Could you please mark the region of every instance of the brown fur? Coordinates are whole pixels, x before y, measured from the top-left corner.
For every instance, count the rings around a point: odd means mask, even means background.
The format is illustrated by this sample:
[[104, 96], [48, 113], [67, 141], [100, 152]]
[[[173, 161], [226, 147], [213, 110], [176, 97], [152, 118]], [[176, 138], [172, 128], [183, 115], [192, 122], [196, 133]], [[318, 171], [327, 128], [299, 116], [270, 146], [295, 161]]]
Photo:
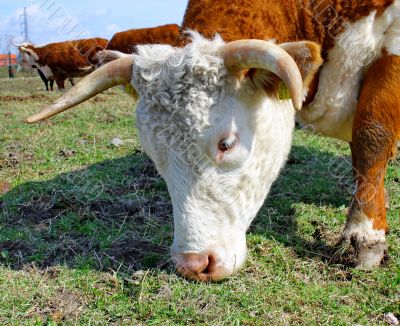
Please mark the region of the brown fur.
[[114, 50], [129, 54], [134, 52], [136, 45], [141, 44], [169, 44], [174, 46], [178, 44], [179, 39], [180, 35], [180, 30], [179, 25], [172, 24], [151, 28], [137, 29], [133, 29], [115, 34], [110, 41], [107, 47], [108, 50]]
[[[208, 37], [212, 37], [218, 32], [226, 42], [235, 40], [252, 38], [259, 39], [274, 39], [279, 43], [303, 40], [313, 41], [321, 45], [323, 59], [326, 59], [328, 51], [334, 44], [334, 39], [343, 29], [346, 23], [353, 22], [368, 15], [376, 9], [379, 16], [395, 0], [361, 0], [355, 1], [343, 0], [219, 0], [189, 0], [181, 30], [193, 29]], [[318, 73], [311, 83], [305, 105], [313, 101], [318, 88]], [[189, 40], [182, 39], [182, 45]]]
[[43, 47], [27, 46], [27, 48], [32, 49], [38, 56], [40, 65], [44, 66], [48, 65], [52, 71], [56, 82], [60, 89], [64, 89], [64, 81], [69, 77], [81, 77], [91, 72], [92, 71], [83, 71], [78, 68], [87, 67], [96, 64], [94, 57], [97, 52], [104, 49], [107, 45], [107, 40], [100, 38], [95, 38], [91, 39], [86, 39], [49, 44]]
[[353, 163], [358, 186], [352, 208], [363, 211], [373, 222], [375, 230], [387, 230], [384, 179], [388, 160], [394, 156], [397, 148], [396, 143], [400, 138], [400, 57], [385, 54], [370, 68], [363, 85], [359, 103], [354, 122], [352, 149]]
[[356, 1], [342, 0], [219, 0], [190, 0], [187, 8], [181, 30], [193, 29], [210, 38], [218, 32], [228, 42], [233, 40], [250, 38], [263, 39], [274, 39], [279, 43], [303, 40], [313, 41], [320, 44], [324, 53], [333, 45], [334, 37], [340, 33], [344, 23], [355, 21], [369, 14], [376, 9], [380, 15], [395, 0], [360, 0]]

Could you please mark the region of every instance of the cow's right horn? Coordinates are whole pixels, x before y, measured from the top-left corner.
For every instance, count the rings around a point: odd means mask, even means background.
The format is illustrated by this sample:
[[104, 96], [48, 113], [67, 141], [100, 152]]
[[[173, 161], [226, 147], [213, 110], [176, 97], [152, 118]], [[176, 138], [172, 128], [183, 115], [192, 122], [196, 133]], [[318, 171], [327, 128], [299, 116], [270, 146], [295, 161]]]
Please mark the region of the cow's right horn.
[[80, 82], [61, 97], [52, 105], [36, 115], [29, 117], [26, 121], [29, 123], [34, 123], [43, 120], [60, 113], [81, 103], [110, 88], [119, 85], [124, 85], [130, 83], [132, 74], [133, 56], [129, 56], [114, 61], [105, 65], [84, 78]]

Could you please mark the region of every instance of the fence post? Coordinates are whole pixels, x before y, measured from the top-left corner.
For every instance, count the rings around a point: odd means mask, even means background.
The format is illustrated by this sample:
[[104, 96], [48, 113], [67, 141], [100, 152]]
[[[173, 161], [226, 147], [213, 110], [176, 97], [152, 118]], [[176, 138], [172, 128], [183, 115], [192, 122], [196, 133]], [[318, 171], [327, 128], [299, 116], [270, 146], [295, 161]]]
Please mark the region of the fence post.
[[8, 53], [9, 65], [9, 78], [15, 78], [15, 67], [13, 65], [12, 61], [11, 52]]

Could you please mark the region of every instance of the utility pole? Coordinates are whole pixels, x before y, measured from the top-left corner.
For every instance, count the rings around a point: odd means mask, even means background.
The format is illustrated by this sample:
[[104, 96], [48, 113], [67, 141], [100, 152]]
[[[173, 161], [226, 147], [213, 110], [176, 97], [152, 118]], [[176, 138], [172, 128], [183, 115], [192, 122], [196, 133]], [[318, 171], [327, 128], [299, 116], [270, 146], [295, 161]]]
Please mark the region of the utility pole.
[[9, 71], [9, 78], [15, 78], [15, 66], [13, 64], [11, 53], [12, 52], [8, 52], [8, 56], [9, 66], [8, 65]]
[[23, 27], [24, 40], [25, 42], [29, 42], [28, 25], [27, 7], [24, 7], [24, 12], [21, 16], [21, 21], [22, 19], [21, 26], [22, 27]]

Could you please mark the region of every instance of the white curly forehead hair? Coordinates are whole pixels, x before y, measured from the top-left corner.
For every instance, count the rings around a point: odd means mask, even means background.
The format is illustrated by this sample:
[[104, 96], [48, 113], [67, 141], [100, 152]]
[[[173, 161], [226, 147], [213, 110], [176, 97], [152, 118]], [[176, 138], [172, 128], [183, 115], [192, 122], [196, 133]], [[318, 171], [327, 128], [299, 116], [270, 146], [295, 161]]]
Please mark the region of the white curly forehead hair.
[[143, 45], [137, 47], [137, 53], [134, 57], [135, 62], [132, 83], [139, 93], [141, 102], [146, 108], [145, 112], [139, 112], [142, 124], [150, 123], [157, 120], [157, 127], [164, 130], [170, 130], [172, 136], [177, 127], [181, 134], [185, 132], [185, 137], [193, 138], [210, 123], [208, 120], [210, 108], [217, 103], [225, 87], [227, 72], [220, 54], [220, 50], [224, 43], [218, 34], [214, 40], [207, 40], [194, 31], [190, 32], [192, 42], [184, 48], [175, 48], [168, 45]]

